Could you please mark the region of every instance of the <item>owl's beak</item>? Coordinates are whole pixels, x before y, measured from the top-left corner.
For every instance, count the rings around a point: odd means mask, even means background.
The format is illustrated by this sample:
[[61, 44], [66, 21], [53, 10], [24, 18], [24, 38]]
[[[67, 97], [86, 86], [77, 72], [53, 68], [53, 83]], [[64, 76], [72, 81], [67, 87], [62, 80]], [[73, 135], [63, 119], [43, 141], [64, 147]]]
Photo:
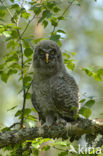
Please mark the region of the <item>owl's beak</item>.
[[46, 53], [46, 63], [50, 62], [49, 61], [49, 55], [50, 54]]

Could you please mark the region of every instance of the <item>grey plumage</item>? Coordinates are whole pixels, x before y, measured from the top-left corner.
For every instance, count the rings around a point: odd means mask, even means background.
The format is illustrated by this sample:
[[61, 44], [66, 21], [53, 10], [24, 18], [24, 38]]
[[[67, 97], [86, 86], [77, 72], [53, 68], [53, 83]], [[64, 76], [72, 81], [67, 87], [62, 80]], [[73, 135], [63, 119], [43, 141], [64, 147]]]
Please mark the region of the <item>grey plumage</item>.
[[32, 85], [32, 102], [39, 115], [39, 119], [40, 119], [42, 123], [52, 124], [56, 121], [62, 119], [67, 120], [65, 121], [70, 121], [74, 120], [76, 113], [77, 115], [79, 105], [78, 102], [78, 87], [73, 77], [67, 73], [63, 63], [61, 51], [59, 47], [54, 41], [49, 40], [45, 40], [40, 42], [36, 46], [33, 58], [33, 63], [34, 73]]

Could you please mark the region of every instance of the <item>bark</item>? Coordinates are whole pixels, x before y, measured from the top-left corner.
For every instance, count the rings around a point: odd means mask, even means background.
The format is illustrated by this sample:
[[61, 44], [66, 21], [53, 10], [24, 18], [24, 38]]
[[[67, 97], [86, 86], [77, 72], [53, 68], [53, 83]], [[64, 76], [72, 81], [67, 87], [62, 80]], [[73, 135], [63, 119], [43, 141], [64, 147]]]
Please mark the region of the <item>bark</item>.
[[12, 148], [15, 144], [22, 143], [27, 140], [32, 140], [39, 137], [48, 138], [59, 138], [68, 139], [66, 138], [71, 137], [77, 136], [79, 137], [84, 134], [93, 135], [97, 136], [95, 135], [99, 134], [103, 135], [103, 124], [100, 123], [92, 120], [86, 119], [78, 119], [80, 120], [70, 123], [65, 123], [61, 122], [50, 127], [45, 126], [29, 128], [25, 128], [18, 130], [14, 130], [5, 132], [1, 132], [0, 135], [0, 148], [2, 148], [8, 146], [12, 146]]

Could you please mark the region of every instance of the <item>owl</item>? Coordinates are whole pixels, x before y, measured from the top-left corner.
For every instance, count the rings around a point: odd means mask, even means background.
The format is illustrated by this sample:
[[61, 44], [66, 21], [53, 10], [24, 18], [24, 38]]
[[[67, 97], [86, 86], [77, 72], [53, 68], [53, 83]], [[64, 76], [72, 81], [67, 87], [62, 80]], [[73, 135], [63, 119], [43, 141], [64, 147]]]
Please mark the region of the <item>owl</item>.
[[32, 84], [32, 103], [34, 107], [37, 111], [39, 115], [39, 120], [40, 120], [42, 124], [52, 125], [52, 124], [61, 120], [68, 121], [74, 121], [79, 108], [78, 97], [78, 87], [73, 77], [67, 72], [62, 58], [62, 54], [60, 49], [59, 47], [54, 41], [50, 40], [43, 40], [37, 44], [33, 57], [33, 64], [34, 74]]

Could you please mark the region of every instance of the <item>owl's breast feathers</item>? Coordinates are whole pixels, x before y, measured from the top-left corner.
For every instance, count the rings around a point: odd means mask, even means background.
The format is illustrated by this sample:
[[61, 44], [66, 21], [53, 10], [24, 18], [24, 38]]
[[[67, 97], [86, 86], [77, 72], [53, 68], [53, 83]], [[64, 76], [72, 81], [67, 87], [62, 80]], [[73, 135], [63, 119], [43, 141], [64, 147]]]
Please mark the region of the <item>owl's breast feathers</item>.
[[[52, 112], [56, 109], [54, 108], [55, 106], [52, 100], [50, 85], [50, 79], [38, 81], [34, 79], [32, 87], [32, 92], [33, 90], [32, 96], [36, 95], [35, 96], [35, 102], [36, 100], [35, 104], [37, 105], [34, 106], [37, 111], [38, 111], [38, 114], [40, 111], [43, 115], [44, 117], [49, 111], [53, 111]], [[36, 106], [39, 110], [39, 111], [36, 109]]]

